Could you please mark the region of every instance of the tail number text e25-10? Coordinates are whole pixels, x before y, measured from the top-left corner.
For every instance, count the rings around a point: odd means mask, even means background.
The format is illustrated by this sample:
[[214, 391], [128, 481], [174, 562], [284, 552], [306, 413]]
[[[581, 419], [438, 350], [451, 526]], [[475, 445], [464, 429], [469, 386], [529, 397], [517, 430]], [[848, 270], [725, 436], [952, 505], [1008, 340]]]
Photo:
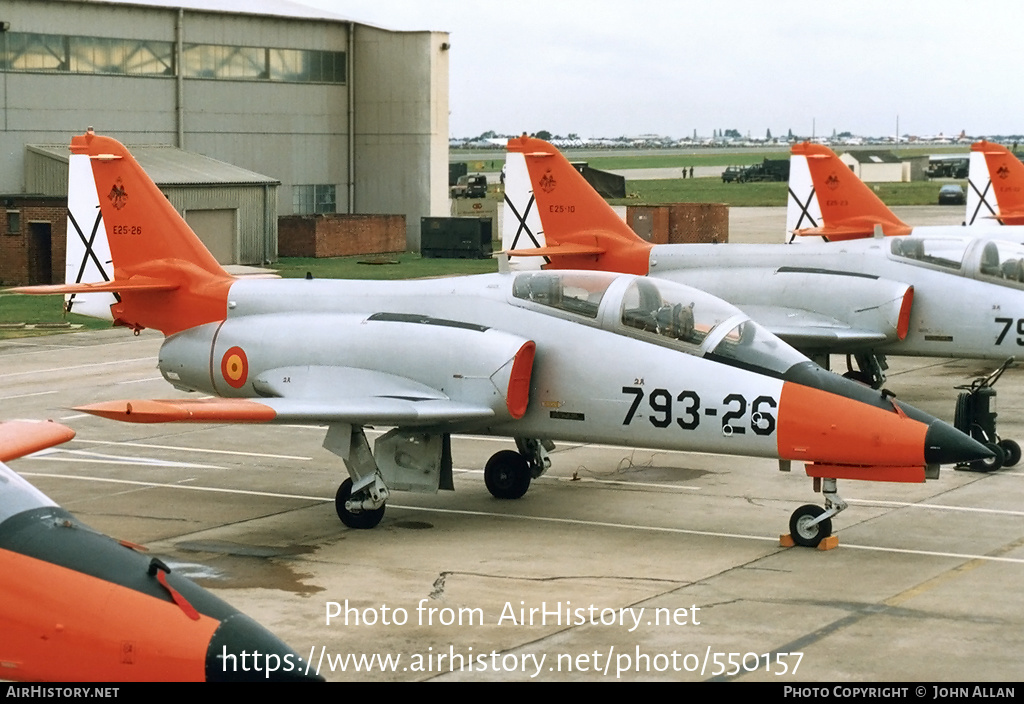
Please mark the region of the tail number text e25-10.
[[665, 389], [652, 389], [648, 395], [641, 387], [622, 387], [623, 394], [633, 398], [622, 425], [632, 424], [645, 400], [650, 413], [647, 418], [655, 428], [669, 428], [674, 421], [681, 429], [694, 430], [700, 425], [702, 418], [720, 418], [722, 432], [727, 435], [746, 433], [748, 426], [755, 435], [765, 436], [773, 434], [777, 426], [774, 411], [777, 407], [777, 401], [771, 396], [761, 395], [748, 402], [747, 398], [739, 394], [728, 394], [719, 406], [711, 405], [704, 406], [698, 392], [685, 390], [676, 395]]

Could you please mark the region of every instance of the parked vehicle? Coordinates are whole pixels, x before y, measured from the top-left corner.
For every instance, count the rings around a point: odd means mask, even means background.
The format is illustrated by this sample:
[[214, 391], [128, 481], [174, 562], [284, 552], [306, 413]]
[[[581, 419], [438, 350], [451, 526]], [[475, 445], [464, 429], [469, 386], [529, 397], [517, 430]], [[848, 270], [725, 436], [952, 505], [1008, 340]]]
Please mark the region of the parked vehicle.
[[939, 191], [938, 200], [938, 205], [964, 205], [966, 196], [962, 187], [957, 184], [946, 184], [941, 187]]
[[487, 181], [486, 176], [479, 174], [473, 175], [464, 175], [459, 177], [456, 184], [450, 188], [451, 198], [482, 198], [486, 197], [487, 191]]

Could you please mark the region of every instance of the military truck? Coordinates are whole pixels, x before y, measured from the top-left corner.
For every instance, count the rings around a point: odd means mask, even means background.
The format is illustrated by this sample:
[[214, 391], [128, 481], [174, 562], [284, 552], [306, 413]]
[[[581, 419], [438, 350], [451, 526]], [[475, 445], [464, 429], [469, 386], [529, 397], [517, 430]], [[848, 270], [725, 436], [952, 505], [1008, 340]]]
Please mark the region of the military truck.
[[463, 175], [458, 178], [456, 185], [452, 186], [450, 190], [451, 198], [485, 198], [487, 193], [487, 181], [486, 176], [479, 174], [472, 175]]
[[790, 164], [789, 159], [771, 159], [765, 158], [761, 164], [755, 164], [747, 167], [735, 176], [735, 182], [772, 181], [788, 181], [789, 177], [789, 168]]

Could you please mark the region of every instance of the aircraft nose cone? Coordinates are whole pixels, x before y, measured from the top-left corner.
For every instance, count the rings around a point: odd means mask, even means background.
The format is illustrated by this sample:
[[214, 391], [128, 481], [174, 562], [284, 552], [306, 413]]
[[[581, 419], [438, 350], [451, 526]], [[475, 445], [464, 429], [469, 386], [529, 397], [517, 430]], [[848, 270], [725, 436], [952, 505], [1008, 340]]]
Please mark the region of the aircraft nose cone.
[[325, 681], [323, 677], [316, 675], [312, 667], [307, 671], [307, 662], [278, 638], [252, 619], [240, 613], [236, 613], [223, 620], [211, 639], [206, 654], [206, 680], [210, 682], [242, 681], [257, 682], [276, 682]]
[[940, 420], [935, 420], [928, 427], [925, 437], [925, 459], [928, 464], [945, 464], [966, 463], [992, 457], [993, 453], [982, 444], [950, 425]]

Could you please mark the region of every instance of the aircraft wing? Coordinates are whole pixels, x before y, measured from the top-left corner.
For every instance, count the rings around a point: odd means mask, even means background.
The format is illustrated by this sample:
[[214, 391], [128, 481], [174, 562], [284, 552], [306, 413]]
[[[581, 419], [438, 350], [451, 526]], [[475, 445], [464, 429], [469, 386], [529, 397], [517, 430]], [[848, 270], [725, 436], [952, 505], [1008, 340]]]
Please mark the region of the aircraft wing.
[[121, 421], [141, 423], [182, 422], [210, 423], [227, 422], [265, 422], [320, 423], [336, 422], [404, 426], [425, 426], [486, 419], [495, 417], [495, 409], [488, 405], [456, 401], [437, 390], [409, 379], [377, 371], [344, 367], [288, 367], [266, 371], [253, 380], [252, 385], [259, 398], [230, 398], [142, 400], [118, 400], [79, 407], [74, 410]]
[[75, 435], [75, 431], [63, 425], [52, 422], [18, 421], [8, 421], [0, 423], [0, 462], [4, 462], [24, 456], [71, 440]]
[[851, 345], [881, 343], [885, 342], [890, 338], [885, 332], [875, 329], [855, 327], [834, 318], [807, 310], [775, 306], [739, 305], [739, 308], [753, 319], [789, 344], [798, 349], [827, 350], [840, 347], [848, 349]]

